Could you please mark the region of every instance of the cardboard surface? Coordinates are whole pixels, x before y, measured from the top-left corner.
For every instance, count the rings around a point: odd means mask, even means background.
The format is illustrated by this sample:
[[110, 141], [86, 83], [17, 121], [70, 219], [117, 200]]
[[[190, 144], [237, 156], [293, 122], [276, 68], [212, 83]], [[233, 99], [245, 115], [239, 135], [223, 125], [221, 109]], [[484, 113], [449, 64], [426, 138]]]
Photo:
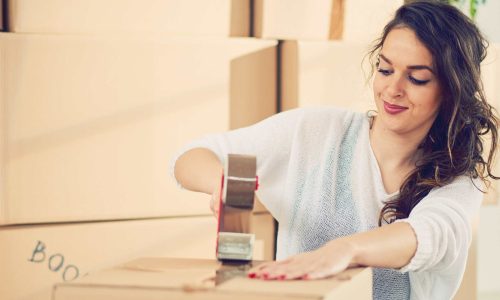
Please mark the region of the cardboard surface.
[[[53, 284], [79, 278], [88, 273], [113, 266], [143, 256], [157, 256], [214, 259], [216, 240], [216, 219], [212, 216], [173, 218], [111, 222], [83, 223], [52, 225], [20, 226], [0, 227], [0, 294], [2, 300], [49, 300]], [[274, 225], [272, 217], [268, 214], [253, 215], [253, 231], [256, 235], [254, 258], [258, 260], [269, 260], [273, 258], [274, 248]]]
[[7, 0], [9, 5], [9, 27], [12, 32], [25, 33], [61, 33], [96, 34], [161, 34], [165, 36], [181, 35], [186, 36], [217, 36], [221, 37], [236, 36], [248, 36], [250, 31], [250, 0], [213, 0], [209, 1], [199, 0], [73, 0]]
[[465, 272], [463, 277], [462, 282], [453, 300], [473, 300], [477, 299], [478, 291], [478, 285], [477, 270], [478, 258], [477, 254], [478, 245], [477, 240], [478, 236], [479, 216], [476, 216], [472, 222], [472, 239], [468, 254], [467, 262]]
[[367, 44], [373, 41], [381, 33], [383, 28], [398, 7], [403, 4], [403, 0], [318, 0], [314, 1], [300, 0], [291, 2], [286, 0], [255, 0], [254, 5], [254, 35], [261, 38], [291, 40], [342, 40]]
[[[128, 37], [32, 35], [4, 33], [0, 35], [1, 58], [0, 97], [1, 168], [0, 224], [13, 224], [189, 215], [209, 213], [208, 196], [180, 190], [168, 174], [170, 160], [185, 143], [206, 134], [224, 131], [252, 124], [276, 112], [276, 42], [239, 38], [230, 39], [202, 38], [140, 38]], [[257, 206], [257, 210], [263, 211], [262, 206]]]
[[[487, 100], [491, 102], [490, 103], [497, 111], [497, 116], [500, 116], [500, 44], [496, 43], [491, 43], [488, 48], [488, 54], [482, 64], [481, 72], [482, 76], [483, 84]], [[491, 185], [485, 197], [483, 204], [490, 205], [497, 205], [500, 201], [500, 184], [498, 180], [492, 180]], [[494, 170], [494, 175], [498, 176], [500, 173], [500, 156], [498, 153]], [[489, 149], [489, 140], [485, 148], [485, 154]]]
[[400, 6], [404, 4], [404, 0], [372, 0], [368, 1], [362, 0], [345, 0], [343, 41], [362, 43], [367, 45], [371, 44], [374, 40], [378, 39], [382, 33], [384, 27], [393, 17], [395, 12]]
[[336, 39], [341, 38], [343, 22], [343, 4], [344, 0], [318, 0], [314, 1], [300, 0], [291, 2], [286, 0], [254, 0], [254, 35], [258, 38], [291, 40], [300, 39], [308, 40], [313, 39], [319, 40]]
[[347, 108], [358, 111], [366, 111], [375, 107], [371, 85], [367, 80], [368, 73], [370, 69], [368, 61], [362, 66], [363, 58], [368, 50], [364, 44], [335, 41], [285, 41], [281, 49], [282, 63], [282, 106], [283, 110], [307, 106], [330, 105]]
[[266, 281], [246, 278], [244, 271], [237, 277], [216, 285], [218, 271], [225, 267], [212, 260], [175, 260], [160, 258], [142, 258], [114, 268], [91, 274], [77, 281], [70, 283], [56, 285], [54, 289], [54, 300], [76, 299], [164, 299], [168, 297], [180, 299], [243, 299], [372, 299], [372, 276], [371, 269], [365, 268], [351, 269], [334, 278], [319, 280], [304, 281], [300, 280], [288, 281]]

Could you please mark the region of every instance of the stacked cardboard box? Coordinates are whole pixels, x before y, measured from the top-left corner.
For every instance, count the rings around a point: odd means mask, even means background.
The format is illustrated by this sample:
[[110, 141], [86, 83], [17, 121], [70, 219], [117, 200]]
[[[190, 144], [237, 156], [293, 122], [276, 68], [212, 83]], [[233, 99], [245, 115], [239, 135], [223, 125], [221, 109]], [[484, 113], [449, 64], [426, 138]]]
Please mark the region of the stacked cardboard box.
[[373, 0], [369, 1], [357, 0], [318, 0], [314, 1], [300, 0], [254, 0], [254, 30], [255, 36], [260, 38], [290, 40], [328, 40], [339, 39], [345, 41], [352, 41], [360, 43], [368, 43], [377, 38], [386, 22], [390, 19], [396, 8], [403, 4], [403, 0]]
[[[143, 220], [113, 221], [63, 224], [30, 225], [5, 227], [0, 230], [0, 243], [1, 247], [0, 262], [2, 269], [0, 273], [0, 294], [3, 299], [26, 299], [39, 300], [50, 299], [52, 284], [59, 282], [70, 282], [91, 272], [118, 264], [140, 256], [156, 256], [215, 259], [216, 222], [213, 216], [195, 217], [147, 219]], [[273, 219], [269, 214], [255, 214], [252, 228], [256, 235], [254, 258], [258, 260], [272, 259], [274, 247], [268, 225], [272, 225]]]
[[281, 48], [281, 75], [283, 79], [281, 83], [282, 106], [283, 110], [307, 106], [333, 105], [338, 107], [342, 107], [362, 112], [374, 108], [373, 97], [371, 87], [368, 82], [368, 75], [370, 68], [367, 62], [362, 66], [362, 62], [368, 48], [365, 44], [341, 41], [285, 41]]
[[[1, 162], [4, 186], [0, 216], [0, 223], [7, 224], [136, 218], [210, 213], [206, 201], [196, 201], [199, 195], [179, 190], [168, 176], [169, 160], [183, 144], [206, 133], [226, 130], [250, 124], [275, 113], [276, 42], [246, 39], [202, 38], [139, 38], [104, 36], [72, 36], [5, 33], [0, 35], [2, 77], [2, 134], [4, 154]], [[251, 90], [253, 94], [242, 94], [239, 90]]]
[[[169, 160], [182, 145], [205, 134], [247, 126], [276, 112], [276, 72], [277, 42], [248, 39], [250, 1], [235, 0], [143, 1], [28, 1], [8, 1], [10, 33], [0, 33], [0, 87], [0, 245], [0, 292], [2, 299], [50, 299], [50, 288], [55, 282], [69, 281], [88, 272], [145, 255], [179, 256], [197, 258], [214, 258], [216, 222], [209, 209], [207, 196], [178, 189], [168, 174]], [[274, 220], [261, 205], [257, 205], [253, 221], [257, 235], [255, 259], [272, 259], [274, 252]]]
[[[487, 100], [491, 102], [492, 106], [496, 108], [497, 111], [500, 115], [500, 44], [496, 43], [491, 43], [488, 48], [488, 54], [482, 64], [482, 68], [481, 70], [483, 83]], [[496, 180], [491, 182], [492, 184], [485, 196], [485, 200], [484, 203], [490, 205], [495, 205], [499, 203], [500, 199], [500, 183]], [[494, 174], [498, 176], [500, 173], [500, 160], [497, 155], [496, 164], [494, 170]], [[489, 145], [487, 145], [486, 150], [489, 150]]]
[[185, 36], [236, 36], [245, 37], [249, 35], [250, 29], [250, 0], [214, 0], [210, 1], [190, 0], [179, 1], [175, 0], [77, 0], [73, 1], [59, 0], [49, 0], [45, 1], [33, 0], [7, 0], [9, 13], [9, 30], [13, 32], [33, 33], [112, 34], [160, 34], [164, 36], [180, 35]]
[[281, 106], [283, 110], [310, 105], [333, 105], [361, 111], [366, 111], [374, 107], [371, 89], [368, 80], [370, 69], [369, 63], [363, 59], [373, 41], [378, 38], [384, 25], [392, 16], [397, 8], [403, 4], [403, 0], [383, 0], [369, 1], [351, 0], [347, 1], [339, 0], [304, 1], [256, 0], [254, 10], [254, 32], [257, 37], [270, 39], [274, 38], [286, 40], [281, 47]]

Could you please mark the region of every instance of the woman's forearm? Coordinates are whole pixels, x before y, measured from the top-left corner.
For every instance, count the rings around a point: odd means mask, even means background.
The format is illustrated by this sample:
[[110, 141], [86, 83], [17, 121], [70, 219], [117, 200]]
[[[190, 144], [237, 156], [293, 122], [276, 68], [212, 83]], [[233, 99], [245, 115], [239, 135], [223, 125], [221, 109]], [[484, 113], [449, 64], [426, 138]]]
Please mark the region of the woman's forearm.
[[349, 267], [364, 266], [387, 268], [401, 268], [408, 264], [416, 251], [417, 242], [411, 226], [406, 223], [395, 223], [375, 229], [332, 240], [322, 247], [315, 250], [301, 253], [276, 262], [269, 262], [258, 265], [250, 270], [248, 276], [252, 278], [275, 279], [314, 279], [323, 278], [340, 273]]
[[413, 230], [409, 224], [405, 222], [400, 222], [387, 225], [368, 231], [359, 233], [341, 238], [331, 242], [346, 242], [353, 251], [353, 258], [350, 265], [356, 265], [377, 267], [386, 268], [401, 268], [408, 264], [416, 252], [417, 246], [417, 241]]
[[214, 188], [220, 183], [223, 166], [217, 156], [210, 150], [203, 148], [196, 148], [186, 152], [177, 159], [174, 170], [175, 179], [185, 188], [194, 191], [210, 194], [214, 193]]

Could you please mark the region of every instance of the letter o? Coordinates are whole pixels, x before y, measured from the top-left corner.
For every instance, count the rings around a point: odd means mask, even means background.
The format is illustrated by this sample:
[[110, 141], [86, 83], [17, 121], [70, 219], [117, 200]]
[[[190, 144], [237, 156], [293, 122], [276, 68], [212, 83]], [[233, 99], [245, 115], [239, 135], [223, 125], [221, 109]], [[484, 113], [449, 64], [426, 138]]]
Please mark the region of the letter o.
[[[50, 270], [56, 272], [60, 270], [64, 263], [64, 257], [63, 255], [58, 253], [51, 256], [48, 261], [48, 266]], [[52, 263], [55, 257], [56, 258], [59, 257], [60, 257], [60, 261], [58, 265], [54, 268], [52, 267]]]
[[[67, 265], [64, 270], [62, 276], [63, 280], [66, 281], [71, 281], [79, 277], [79, 270], [76, 266], [72, 265]], [[67, 278], [68, 271], [70, 270], [73, 269], [74, 271], [74, 276], [70, 279]]]

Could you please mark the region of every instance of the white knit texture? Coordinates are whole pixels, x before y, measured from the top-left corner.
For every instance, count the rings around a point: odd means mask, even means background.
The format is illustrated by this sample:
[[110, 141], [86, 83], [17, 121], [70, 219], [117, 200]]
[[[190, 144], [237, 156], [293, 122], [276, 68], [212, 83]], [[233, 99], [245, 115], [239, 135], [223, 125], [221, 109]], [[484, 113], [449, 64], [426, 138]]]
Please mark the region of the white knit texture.
[[[369, 124], [365, 115], [338, 109], [321, 107], [297, 109], [278, 114], [252, 126], [224, 133], [207, 136], [188, 145], [172, 160], [171, 174], [176, 160], [184, 151], [198, 147], [209, 148], [223, 161], [228, 153], [250, 154], [257, 156], [257, 172], [260, 183], [258, 197], [279, 223], [277, 246], [277, 259], [283, 259], [292, 255], [320, 247], [328, 241], [343, 236], [376, 228], [379, 214], [384, 202], [395, 194], [389, 195], [385, 192], [378, 166], [369, 143]], [[413, 210], [409, 218], [397, 222], [408, 222], [414, 230], [418, 245], [416, 253], [408, 265], [399, 270], [385, 269], [374, 269], [374, 299], [451, 299], [459, 286], [463, 275], [471, 237], [470, 220], [479, 210], [482, 194], [468, 178], [460, 177], [447, 186], [432, 190]]]

